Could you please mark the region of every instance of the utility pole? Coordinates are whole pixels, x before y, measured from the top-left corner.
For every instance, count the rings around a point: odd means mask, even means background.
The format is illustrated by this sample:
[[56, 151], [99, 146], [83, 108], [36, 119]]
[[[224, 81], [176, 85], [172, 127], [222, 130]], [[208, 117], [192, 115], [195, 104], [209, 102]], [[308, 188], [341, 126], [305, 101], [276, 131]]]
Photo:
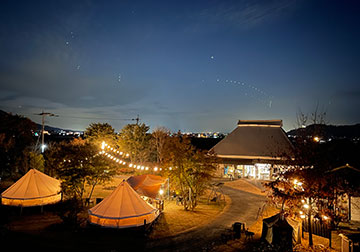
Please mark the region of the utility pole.
[[42, 128], [41, 135], [42, 139], [41, 148], [41, 153], [43, 153], [46, 146], [45, 147], [44, 138], [44, 132], [45, 116], [50, 116], [57, 117], [59, 116], [52, 113], [42, 111], [42, 113], [38, 114], [34, 114], [37, 115], [41, 115], [42, 117]]

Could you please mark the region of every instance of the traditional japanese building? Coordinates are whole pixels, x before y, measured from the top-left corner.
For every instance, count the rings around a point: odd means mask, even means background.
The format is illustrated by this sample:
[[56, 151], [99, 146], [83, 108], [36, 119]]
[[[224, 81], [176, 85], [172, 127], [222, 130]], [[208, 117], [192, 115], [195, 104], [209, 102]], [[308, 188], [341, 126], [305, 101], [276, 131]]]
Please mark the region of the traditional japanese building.
[[246, 177], [260, 179], [271, 179], [277, 172], [286, 167], [292, 157], [293, 147], [282, 127], [282, 120], [239, 120], [237, 127], [227, 136], [213, 147], [209, 152], [216, 155], [220, 160], [218, 172], [218, 175], [232, 178]]

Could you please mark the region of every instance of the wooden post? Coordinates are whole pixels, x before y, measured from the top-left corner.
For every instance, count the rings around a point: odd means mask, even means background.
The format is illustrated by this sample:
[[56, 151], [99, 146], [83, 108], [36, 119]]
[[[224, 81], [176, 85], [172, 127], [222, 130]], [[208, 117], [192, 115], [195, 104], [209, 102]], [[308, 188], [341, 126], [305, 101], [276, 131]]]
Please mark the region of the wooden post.
[[304, 238], [304, 230], [305, 222], [303, 219], [302, 224], [302, 228], [301, 226], [302, 230], [302, 238]]
[[351, 197], [348, 193], [348, 205], [349, 203], [348, 210], [348, 218], [350, 222], [351, 219]]
[[312, 225], [311, 214], [312, 204], [311, 199], [309, 196], [308, 206], [309, 204], [308, 217], [308, 226], [309, 242], [309, 246], [312, 247], [313, 245], [312, 228], [311, 223]]

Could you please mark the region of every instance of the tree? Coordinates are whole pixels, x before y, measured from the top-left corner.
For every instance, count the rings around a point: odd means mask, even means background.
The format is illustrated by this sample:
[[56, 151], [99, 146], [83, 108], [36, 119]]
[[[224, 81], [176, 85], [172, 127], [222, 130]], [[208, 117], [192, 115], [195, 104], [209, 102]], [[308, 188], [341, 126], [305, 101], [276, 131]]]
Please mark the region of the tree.
[[150, 154], [150, 141], [151, 135], [147, 133], [150, 128], [143, 123], [141, 124], [129, 124], [124, 127], [120, 132], [119, 139], [119, 145], [121, 149], [130, 154], [130, 158], [131, 162], [143, 163], [149, 160]]
[[19, 163], [22, 158], [22, 155], [25, 149], [35, 144], [35, 139], [33, 138], [33, 134], [36, 130], [36, 124], [27, 118], [21, 117], [23, 116], [9, 114], [0, 110], [0, 163], [1, 169], [0, 176], [12, 176], [16, 163]]
[[62, 188], [66, 196], [70, 198], [74, 198], [80, 201], [83, 197], [86, 182], [91, 186], [90, 198], [95, 186], [100, 183], [103, 183], [110, 180], [116, 173], [115, 166], [108, 162], [108, 160], [99, 154], [98, 146], [94, 145], [83, 139], [75, 139], [69, 142], [62, 142], [54, 148], [54, 151], [50, 152], [48, 156], [48, 164], [56, 166], [49, 169], [55, 170], [56, 174], [62, 181]]
[[94, 190], [95, 186], [99, 184], [103, 184], [106, 182], [110, 181], [112, 178], [116, 173], [116, 167], [106, 159], [102, 156], [98, 155], [94, 155], [94, 156], [90, 158], [89, 173], [86, 179], [87, 184], [91, 186], [91, 189], [89, 194], [87, 198], [90, 199]]
[[46, 154], [47, 166], [47, 170], [52, 171], [61, 181], [62, 190], [66, 201], [63, 205], [59, 214], [62, 219], [66, 222], [77, 225], [78, 223], [78, 214], [83, 208], [83, 201], [86, 184], [90, 185], [91, 189], [88, 198], [92, 196], [95, 186], [101, 183], [111, 180], [115, 173], [115, 167], [107, 162], [109, 161], [99, 154], [99, 147], [89, 142], [89, 141], [79, 138], [66, 143], [65, 141], [53, 146]]
[[216, 169], [215, 161], [213, 156], [209, 156], [205, 152], [197, 150], [192, 146], [188, 137], [177, 135], [167, 138], [166, 144], [166, 155], [163, 162], [170, 168], [168, 174], [175, 188], [183, 199], [183, 205], [185, 210], [194, 210], [198, 203], [199, 198], [207, 188], [208, 183]]
[[116, 136], [115, 131], [111, 125], [107, 123], [91, 123], [86, 129], [84, 133], [85, 138], [91, 143], [97, 146], [101, 146], [101, 143], [104, 141], [109, 144], [113, 145], [116, 141]]
[[170, 131], [167, 129], [163, 127], [157, 127], [152, 133], [150, 142], [152, 153], [154, 153], [155, 159], [157, 164], [163, 164], [164, 161], [166, 156], [166, 151], [165, 147], [167, 140], [170, 136]]
[[[318, 105], [315, 110], [310, 116], [306, 115], [300, 111], [297, 115], [298, 131], [299, 133], [295, 139], [293, 157], [289, 157], [287, 163], [291, 168], [281, 174], [276, 180], [266, 184], [267, 187], [271, 189], [270, 197], [275, 201], [282, 203], [282, 210], [291, 214], [299, 215], [299, 212], [306, 213], [307, 220], [309, 225], [309, 245], [313, 246], [312, 232], [310, 223], [312, 218], [319, 215], [321, 206], [328, 195], [328, 191], [324, 190], [329, 186], [328, 181], [324, 178], [324, 174], [331, 166], [322, 147], [319, 143], [322, 134], [320, 125], [325, 125], [326, 112], [319, 112]], [[311, 127], [305, 127], [309, 121], [312, 123]], [[303, 218], [306, 215], [302, 214]]]
[[22, 154], [22, 157], [18, 159], [17, 165], [16, 166], [19, 171], [23, 174], [24, 174], [30, 170], [31, 169], [36, 169], [40, 171], [44, 172], [44, 158], [42, 154], [28, 149], [25, 149]]

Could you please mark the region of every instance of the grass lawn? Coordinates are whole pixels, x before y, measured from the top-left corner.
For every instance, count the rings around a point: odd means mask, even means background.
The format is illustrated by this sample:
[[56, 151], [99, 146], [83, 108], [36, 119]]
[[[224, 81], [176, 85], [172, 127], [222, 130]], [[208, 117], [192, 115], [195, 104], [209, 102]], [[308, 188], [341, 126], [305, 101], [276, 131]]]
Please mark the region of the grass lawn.
[[[150, 235], [151, 238], [161, 238], [175, 235], [189, 230], [196, 227], [209, 223], [221, 213], [225, 205], [226, 204], [207, 204], [207, 194], [200, 198], [199, 204], [194, 211], [185, 211], [182, 205], [176, 205], [176, 201], [171, 201], [165, 200], [164, 207], [164, 211], [157, 222], [154, 226], [151, 234]], [[92, 198], [103, 198], [110, 194], [121, 182], [123, 179], [127, 179], [129, 176], [118, 176], [113, 178], [113, 180], [103, 185], [97, 185], [94, 190]], [[87, 196], [91, 188], [87, 186], [85, 195]]]
[[222, 211], [225, 205], [226, 204], [207, 204], [207, 198], [203, 196], [200, 200], [199, 204], [194, 211], [185, 211], [182, 205], [176, 205], [176, 201], [165, 201], [165, 205], [163, 214], [158, 221], [154, 226], [152, 233], [150, 235], [151, 238], [161, 238], [171, 236], [188, 231], [195, 228], [206, 224], [210, 222], [218, 216]]

